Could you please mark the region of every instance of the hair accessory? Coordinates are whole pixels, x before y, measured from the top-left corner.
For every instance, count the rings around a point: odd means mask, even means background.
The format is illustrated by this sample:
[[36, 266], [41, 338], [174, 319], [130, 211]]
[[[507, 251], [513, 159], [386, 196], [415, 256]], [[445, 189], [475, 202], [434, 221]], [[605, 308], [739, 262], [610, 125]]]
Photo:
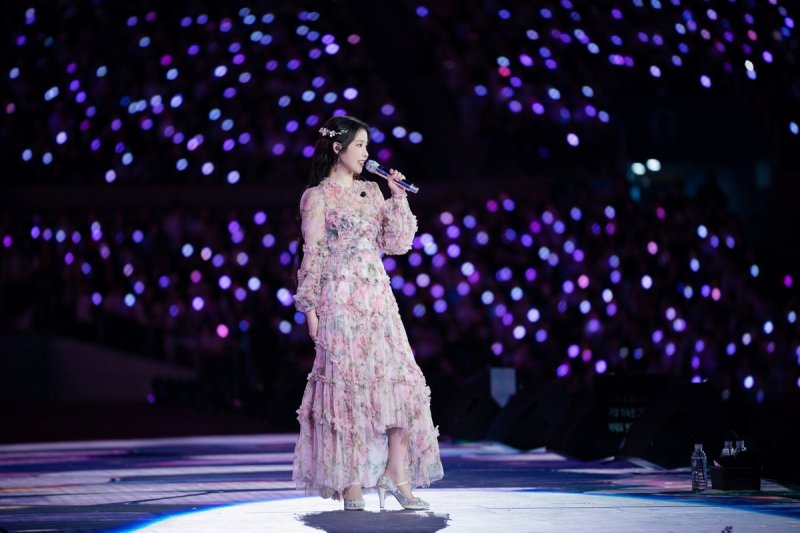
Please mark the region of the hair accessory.
[[348, 130], [344, 129], [340, 130], [341, 131], [331, 130], [324, 127], [323, 127], [319, 129], [319, 133], [323, 136], [333, 137], [339, 135], [346, 133], [347, 133]]

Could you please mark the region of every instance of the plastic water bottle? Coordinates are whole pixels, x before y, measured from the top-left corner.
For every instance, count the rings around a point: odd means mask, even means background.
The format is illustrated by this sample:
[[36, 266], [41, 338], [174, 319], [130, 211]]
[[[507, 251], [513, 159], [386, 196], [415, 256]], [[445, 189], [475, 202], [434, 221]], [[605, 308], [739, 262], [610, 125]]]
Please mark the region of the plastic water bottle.
[[744, 440], [737, 440], [736, 443], [736, 447], [734, 451], [734, 455], [738, 455], [739, 453], [747, 451]]
[[731, 457], [735, 455], [735, 453], [733, 445], [733, 441], [727, 440], [725, 441], [724, 442], [724, 447], [721, 453], [721, 457]]
[[733, 441], [725, 440], [723, 448], [719, 460], [719, 464], [724, 467], [733, 466], [735, 459], [735, 451], [733, 445]]
[[695, 444], [693, 453], [691, 457], [692, 492], [704, 492], [707, 487], [707, 458], [702, 448], [702, 444]]

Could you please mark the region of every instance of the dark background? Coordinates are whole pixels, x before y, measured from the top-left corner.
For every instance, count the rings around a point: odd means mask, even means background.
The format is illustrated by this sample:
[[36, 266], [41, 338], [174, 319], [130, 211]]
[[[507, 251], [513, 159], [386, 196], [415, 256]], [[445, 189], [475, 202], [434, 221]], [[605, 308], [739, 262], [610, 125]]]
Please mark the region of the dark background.
[[[318, 126], [334, 112], [352, 113], [372, 125], [371, 157], [402, 169], [423, 191], [410, 201], [421, 227], [412, 253], [386, 263], [412, 344], [431, 386], [434, 415], [445, 438], [498, 439], [524, 449], [544, 445], [588, 458], [615, 453], [642, 456], [667, 465], [684, 463], [695, 440], [720, 449], [724, 438], [745, 438], [774, 462], [763, 462], [771, 475], [797, 481], [800, 466], [788, 451], [797, 434], [800, 346], [797, 317], [800, 83], [797, 65], [796, 2], [454, 2], [218, 2], [200, 1], [115, 3], [88, 1], [6, 2], [2, 7], [0, 159], [0, 268], [0, 383], [3, 387], [0, 438], [3, 442], [180, 434], [296, 431], [294, 416], [313, 355], [304, 324], [291, 305], [298, 233], [297, 208]], [[514, 368], [516, 394], [505, 408], [491, 399], [493, 368]], [[636, 172], [649, 159], [659, 164]]]

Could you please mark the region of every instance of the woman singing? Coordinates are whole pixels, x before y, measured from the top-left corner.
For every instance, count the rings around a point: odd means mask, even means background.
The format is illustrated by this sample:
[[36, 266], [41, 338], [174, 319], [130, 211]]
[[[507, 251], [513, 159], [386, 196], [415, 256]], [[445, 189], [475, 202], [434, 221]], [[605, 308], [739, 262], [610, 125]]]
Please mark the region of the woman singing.
[[303, 258], [298, 273], [296, 308], [305, 313], [310, 333], [316, 347], [316, 356], [298, 413], [300, 432], [294, 455], [293, 478], [298, 487], [326, 498], [344, 499], [344, 510], [364, 510], [363, 489], [378, 488], [380, 507], [384, 509], [384, 494], [389, 491], [405, 509], [429, 509], [429, 504], [412, 494], [412, 487], [427, 486], [443, 477], [437, 435], [430, 413], [430, 391], [412, 353], [380, 253], [403, 254], [410, 249], [417, 225], [403, 190], [396, 182], [404, 177], [394, 169], [388, 181], [392, 199], [386, 200], [376, 183], [359, 178], [368, 156], [369, 126], [354, 117], [338, 116], [330, 118], [320, 130], [311, 166], [309, 184], [300, 201]]

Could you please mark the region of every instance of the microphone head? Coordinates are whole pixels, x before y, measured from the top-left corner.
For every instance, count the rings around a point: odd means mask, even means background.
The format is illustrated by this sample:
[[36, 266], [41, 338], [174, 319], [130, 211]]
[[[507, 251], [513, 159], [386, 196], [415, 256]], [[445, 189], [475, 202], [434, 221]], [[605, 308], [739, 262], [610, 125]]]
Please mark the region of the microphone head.
[[377, 173], [377, 171], [380, 166], [376, 161], [370, 159], [366, 161], [365, 166], [365, 167], [368, 171], [373, 173]]

